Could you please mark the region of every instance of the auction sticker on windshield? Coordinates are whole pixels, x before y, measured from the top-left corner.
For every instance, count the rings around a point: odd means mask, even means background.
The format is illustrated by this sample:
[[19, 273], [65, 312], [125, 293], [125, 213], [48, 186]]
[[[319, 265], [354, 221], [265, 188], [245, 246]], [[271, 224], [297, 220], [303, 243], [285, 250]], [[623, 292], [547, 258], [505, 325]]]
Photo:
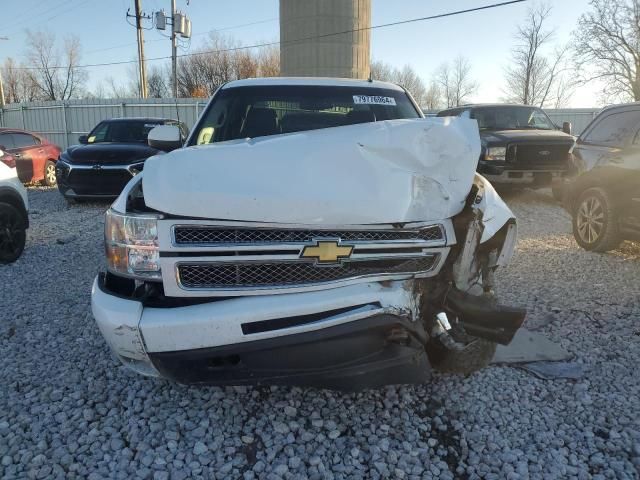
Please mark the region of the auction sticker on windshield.
[[383, 105], [396, 106], [395, 98], [391, 97], [379, 96], [357, 95], [354, 95], [353, 98], [355, 104], [368, 104]]

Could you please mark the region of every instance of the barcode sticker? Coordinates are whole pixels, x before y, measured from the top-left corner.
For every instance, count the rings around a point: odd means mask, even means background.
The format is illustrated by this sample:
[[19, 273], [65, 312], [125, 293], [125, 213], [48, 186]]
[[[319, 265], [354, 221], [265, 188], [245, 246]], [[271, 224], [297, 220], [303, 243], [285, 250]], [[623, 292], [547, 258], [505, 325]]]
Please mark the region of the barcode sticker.
[[381, 105], [396, 106], [395, 98], [391, 97], [378, 96], [358, 95], [354, 95], [353, 98], [355, 104], [368, 104]]

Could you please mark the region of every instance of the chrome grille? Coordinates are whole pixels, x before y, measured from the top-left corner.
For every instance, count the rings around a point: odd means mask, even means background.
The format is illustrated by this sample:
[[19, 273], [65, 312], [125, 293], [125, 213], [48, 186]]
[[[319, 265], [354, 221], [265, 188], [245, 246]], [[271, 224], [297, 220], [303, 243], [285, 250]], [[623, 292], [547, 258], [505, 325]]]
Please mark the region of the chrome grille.
[[178, 265], [179, 284], [184, 288], [191, 289], [209, 289], [232, 288], [301, 286], [341, 280], [345, 279], [382, 273], [389, 274], [429, 272], [438, 263], [439, 255], [434, 254], [418, 258], [363, 261], [352, 261], [336, 266], [326, 267], [307, 262], [251, 263], [196, 263], [192, 264], [184, 263]]
[[552, 165], [560, 167], [566, 167], [568, 160], [568, 153], [571, 145], [567, 144], [552, 145], [536, 144], [517, 144], [508, 146], [507, 161], [522, 165], [534, 169], [539, 166], [545, 166]]
[[308, 242], [320, 237], [335, 238], [340, 238], [343, 242], [354, 241], [370, 242], [420, 240], [429, 241], [444, 240], [444, 234], [440, 226], [435, 225], [418, 230], [409, 231], [397, 230], [368, 230], [364, 231], [350, 230], [306, 230], [222, 228], [206, 226], [174, 226], [174, 240], [176, 245], [189, 245], [254, 244]]

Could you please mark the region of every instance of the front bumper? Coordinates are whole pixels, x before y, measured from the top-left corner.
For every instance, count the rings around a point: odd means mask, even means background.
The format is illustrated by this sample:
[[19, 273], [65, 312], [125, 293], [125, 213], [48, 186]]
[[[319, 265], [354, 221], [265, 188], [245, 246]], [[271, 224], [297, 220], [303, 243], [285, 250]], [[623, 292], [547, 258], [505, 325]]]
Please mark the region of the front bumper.
[[499, 173], [482, 173], [483, 176], [493, 184], [499, 185], [503, 184], [518, 185], [530, 185], [542, 187], [549, 186], [553, 183], [561, 181], [567, 174], [567, 170], [503, 170]]
[[92, 310], [100, 330], [117, 357], [128, 366], [145, 375], [159, 375], [187, 384], [237, 385], [244, 384], [272, 384], [328, 387], [342, 390], [372, 388], [387, 384], [408, 383], [421, 383], [429, 379], [430, 369], [424, 347], [427, 337], [418, 314], [412, 281], [360, 284], [323, 291], [224, 299], [207, 303], [171, 308], [150, 308], [137, 301], [117, 296], [106, 290], [102, 274], [94, 282], [92, 293]]

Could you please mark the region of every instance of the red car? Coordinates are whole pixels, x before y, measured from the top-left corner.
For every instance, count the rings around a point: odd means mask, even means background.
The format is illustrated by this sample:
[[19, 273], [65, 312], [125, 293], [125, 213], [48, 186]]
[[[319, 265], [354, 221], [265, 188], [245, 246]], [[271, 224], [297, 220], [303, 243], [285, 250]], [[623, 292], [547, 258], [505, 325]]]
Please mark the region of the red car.
[[33, 133], [16, 129], [0, 128], [0, 149], [11, 155], [15, 161], [18, 177], [23, 183], [38, 182], [42, 181], [48, 186], [56, 186], [56, 174], [55, 165], [59, 157], [61, 150], [57, 145], [53, 144], [46, 139]]

